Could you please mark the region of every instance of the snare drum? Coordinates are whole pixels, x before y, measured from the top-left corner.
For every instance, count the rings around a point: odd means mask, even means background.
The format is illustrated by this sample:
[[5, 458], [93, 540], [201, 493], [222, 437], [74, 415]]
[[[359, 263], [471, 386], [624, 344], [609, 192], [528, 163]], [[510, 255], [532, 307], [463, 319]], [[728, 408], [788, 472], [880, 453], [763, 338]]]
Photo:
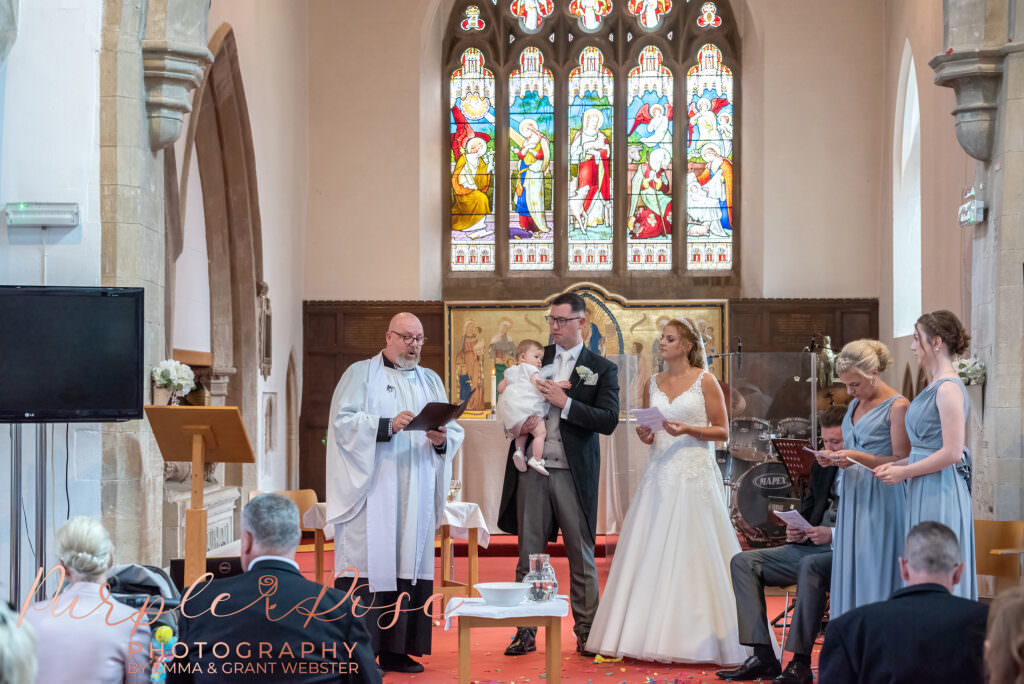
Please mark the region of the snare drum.
[[[730, 420], [729, 449], [730, 454], [733, 458], [751, 462], [759, 462], [768, 460], [771, 456], [771, 425], [768, 421], [759, 418], [743, 417]], [[733, 480], [735, 483], [736, 479], [734, 472]]]
[[786, 526], [770, 512], [770, 498], [791, 496], [792, 485], [784, 464], [776, 462], [756, 464], [741, 476], [732, 493], [730, 515], [735, 528], [753, 546], [769, 546], [784, 542], [786, 534]]

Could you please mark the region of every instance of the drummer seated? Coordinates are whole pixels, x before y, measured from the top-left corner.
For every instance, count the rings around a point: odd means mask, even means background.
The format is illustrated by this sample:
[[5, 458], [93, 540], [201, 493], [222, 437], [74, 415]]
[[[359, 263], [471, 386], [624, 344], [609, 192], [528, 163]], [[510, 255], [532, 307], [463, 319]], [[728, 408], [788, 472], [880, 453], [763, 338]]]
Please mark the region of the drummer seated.
[[[787, 527], [787, 543], [781, 547], [744, 551], [731, 558], [731, 575], [736, 600], [740, 643], [754, 648], [754, 654], [737, 668], [716, 672], [718, 677], [727, 681], [761, 679], [783, 684], [810, 684], [813, 680], [810, 665], [810, 655], [824, 615], [831, 578], [832, 554], [831, 542], [838, 500], [836, 491], [837, 469], [814, 462], [811, 469], [809, 484], [801, 500], [800, 513], [812, 526], [808, 531]], [[786, 586], [797, 584], [797, 594], [791, 623], [784, 649], [793, 653], [792, 659], [784, 671], [774, 651], [768, 623], [764, 592], [764, 586]], [[820, 433], [826, 449], [839, 449], [843, 446], [842, 423], [847, 407], [830, 407], [819, 416]]]

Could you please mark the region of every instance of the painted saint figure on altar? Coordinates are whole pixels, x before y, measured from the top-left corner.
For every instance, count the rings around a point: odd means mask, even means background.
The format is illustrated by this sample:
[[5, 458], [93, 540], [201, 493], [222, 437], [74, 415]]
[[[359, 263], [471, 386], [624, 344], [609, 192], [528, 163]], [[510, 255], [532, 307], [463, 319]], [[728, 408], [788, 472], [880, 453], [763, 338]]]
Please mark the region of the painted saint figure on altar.
[[472, 320], [468, 320], [465, 325], [463, 335], [456, 354], [456, 373], [459, 383], [459, 401], [469, 398], [466, 410], [485, 410], [485, 401], [483, 387], [483, 343], [480, 337], [483, 329]]
[[489, 346], [489, 352], [493, 360], [495, 376], [494, 381], [497, 385], [503, 380], [505, 371], [514, 362], [516, 344], [509, 338], [508, 334], [513, 324], [511, 320], [503, 317], [499, 323], [498, 332], [492, 337]]

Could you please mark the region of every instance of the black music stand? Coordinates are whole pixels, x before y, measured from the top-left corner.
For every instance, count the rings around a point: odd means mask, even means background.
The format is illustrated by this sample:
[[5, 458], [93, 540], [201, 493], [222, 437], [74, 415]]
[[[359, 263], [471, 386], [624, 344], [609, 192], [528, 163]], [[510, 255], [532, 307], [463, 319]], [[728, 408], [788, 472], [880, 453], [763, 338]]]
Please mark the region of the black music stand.
[[804, 449], [812, 449], [810, 442], [801, 439], [783, 438], [773, 438], [771, 441], [787, 471], [793, 484], [795, 494], [800, 498], [809, 484], [810, 473], [815, 457]]

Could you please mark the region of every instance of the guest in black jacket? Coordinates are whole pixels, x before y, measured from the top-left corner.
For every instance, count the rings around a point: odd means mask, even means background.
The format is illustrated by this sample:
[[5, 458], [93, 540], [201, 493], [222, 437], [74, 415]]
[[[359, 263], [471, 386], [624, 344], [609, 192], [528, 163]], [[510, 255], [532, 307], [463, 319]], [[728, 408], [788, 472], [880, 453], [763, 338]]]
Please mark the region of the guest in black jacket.
[[251, 499], [242, 512], [241, 561], [246, 573], [197, 585], [182, 605], [178, 644], [174, 652], [178, 659], [167, 664], [168, 682], [336, 682], [377, 684], [381, 681], [367, 629], [360, 618], [353, 617], [350, 603], [343, 592], [304, 579], [294, 558], [301, 534], [298, 509], [291, 500], [276, 494], [263, 494]]
[[[815, 461], [812, 465], [809, 485], [801, 500], [800, 513], [813, 527], [807, 531], [787, 527], [787, 545], [773, 548], [744, 551], [732, 557], [730, 570], [736, 601], [740, 643], [754, 648], [754, 654], [737, 668], [718, 671], [716, 676], [727, 681], [772, 678], [780, 684], [810, 684], [813, 678], [810, 668], [810, 654], [824, 614], [831, 577], [832, 553], [831, 543], [837, 505], [836, 487], [837, 467], [823, 467]], [[791, 627], [784, 648], [795, 654], [784, 672], [771, 644], [764, 593], [765, 586], [785, 586], [797, 584], [797, 593]], [[842, 449], [843, 444], [842, 423], [847, 406], [834, 406], [819, 415], [820, 431], [826, 450]]]
[[912, 528], [907, 537], [899, 568], [906, 587], [895, 592], [889, 600], [865, 605], [846, 613], [830, 623], [821, 655], [819, 680], [824, 684], [869, 683], [906, 684], [922, 682], [960, 684], [984, 683], [983, 653], [988, 607], [977, 602], [950, 595], [964, 571], [959, 542], [952, 530], [938, 522], [925, 521]]

